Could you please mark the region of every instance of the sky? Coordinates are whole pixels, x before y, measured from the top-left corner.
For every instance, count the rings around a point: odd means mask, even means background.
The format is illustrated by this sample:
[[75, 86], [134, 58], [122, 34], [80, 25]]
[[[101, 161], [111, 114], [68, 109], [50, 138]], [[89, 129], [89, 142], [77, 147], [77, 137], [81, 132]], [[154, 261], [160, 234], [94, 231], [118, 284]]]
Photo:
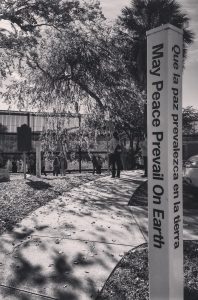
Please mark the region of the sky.
[[[185, 63], [185, 67], [183, 75], [183, 108], [189, 105], [194, 107], [198, 109], [198, 0], [177, 0], [182, 6], [184, 11], [187, 13], [191, 20], [189, 25], [191, 30], [195, 33], [195, 39], [193, 45], [190, 46], [188, 52], [188, 57]], [[125, 6], [130, 5], [130, 0], [100, 0], [101, 5], [105, 16], [108, 20], [113, 20], [121, 13], [121, 9]], [[0, 109], [6, 109], [6, 106], [0, 103]]]
[[[198, 109], [198, 0], [176, 0], [181, 4], [183, 9], [185, 13], [187, 13], [191, 20], [189, 24], [190, 29], [195, 33], [195, 39], [193, 45], [190, 46], [188, 50], [188, 57], [185, 63], [185, 67], [183, 75], [183, 107], [192, 106]], [[103, 10], [105, 17], [109, 19], [113, 19], [120, 14], [121, 10], [124, 6], [129, 6], [131, 1], [129, 0], [100, 0]]]

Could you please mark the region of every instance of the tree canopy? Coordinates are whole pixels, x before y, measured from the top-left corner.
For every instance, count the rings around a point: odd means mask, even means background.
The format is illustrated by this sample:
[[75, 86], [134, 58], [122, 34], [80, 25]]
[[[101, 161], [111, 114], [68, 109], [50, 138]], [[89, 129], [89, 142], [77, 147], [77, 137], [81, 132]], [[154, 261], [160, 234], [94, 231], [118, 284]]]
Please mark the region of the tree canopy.
[[193, 134], [195, 133], [193, 127], [193, 122], [198, 122], [198, 110], [196, 109], [191, 106], [186, 106], [188, 107], [183, 108], [182, 114], [183, 122], [183, 134], [188, 135]]
[[94, 82], [93, 73], [97, 78], [97, 68], [96, 63], [100, 63], [102, 55], [107, 60], [108, 54], [105, 49], [101, 49], [97, 43], [93, 43], [94, 38], [104, 19], [98, 2], [92, 3], [85, 3], [81, 5], [79, 1], [56, 1], [36, 0], [34, 1], [17, 1], [11, 2], [3, 1], [1, 4], [1, 18], [9, 20], [14, 31], [7, 34], [4, 29], [1, 35], [3, 48], [4, 61], [6, 64], [2, 70], [4, 76], [14, 71], [13, 66], [15, 66], [20, 75], [20, 79], [13, 80], [13, 85], [9, 86], [7, 96], [14, 98], [19, 97], [21, 101], [31, 97], [30, 102], [34, 98], [38, 102], [45, 102], [46, 98], [49, 103], [51, 98], [67, 98], [71, 101], [74, 96], [78, 97], [87, 94], [96, 100], [101, 107], [102, 105], [100, 98], [91, 86]]
[[111, 123], [120, 130], [125, 132], [132, 141], [134, 136], [143, 127], [143, 96], [139, 89], [145, 90], [146, 62], [146, 31], [152, 28], [168, 22], [184, 29], [184, 43], [186, 56], [186, 45], [192, 43], [193, 35], [186, 25], [189, 20], [188, 16], [182, 12], [180, 5], [174, 0], [137, 0], [131, 1], [131, 6], [124, 8], [116, 24], [110, 27], [103, 14], [99, 1], [59, 0], [14, 0], [10, 1], [2, 0], [0, 4], [0, 20], [6, 22], [7, 26], [0, 26], [0, 40], [1, 44], [0, 55], [2, 61], [0, 71], [3, 78], [9, 78], [9, 83], [3, 94], [4, 99], [11, 104], [16, 101], [22, 109], [28, 103], [38, 109], [46, 111], [50, 107], [60, 112], [70, 110], [71, 106], [78, 107], [82, 102], [84, 106], [92, 106], [89, 111], [93, 121], [99, 121], [103, 118], [105, 111], [109, 111]]
[[121, 50], [127, 68], [138, 86], [142, 89], [146, 91], [146, 68], [147, 64], [146, 62], [147, 56], [146, 31], [164, 24], [169, 23], [179, 28], [183, 29], [184, 58], [186, 58], [188, 45], [190, 45], [193, 41], [194, 33], [188, 28], [190, 19], [187, 14], [183, 12], [182, 6], [180, 5], [179, 1], [171, 0], [131, 0], [130, 5], [123, 8], [121, 13], [117, 21], [118, 26], [117, 29], [117, 33], [118, 44], [121, 45]]
[[[10, 2], [3, 1], [0, 7], [0, 17], [10, 21], [14, 31], [7, 32], [3, 31], [1, 36], [4, 47], [2, 53], [6, 55], [7, 67], [3, 70], [8, 74], [13, 74], [11, 83], [4, 94], [4, 98], [9, 102], [19, 102], [22, 107], [27, 102], [38, 107], [42, 110], [51, 105], [60, 111], [72, 103], [82, 102], [86, 104], [95, 100], [96, 106], [103, 112], [108, 109], [111, 113], [111, 119], [119, 124], [123, 123], [123, 127], [129, 130], [140, 125], [142, 113], [142, 104], [141, 95], [135, 85], [122, 60], [122, 56], [112, 37], [116, 34], [113, 28], [107, 24], [98, 1], [85, 2], [73, 1], [55, 1], [37, 0], [27, 2], [23, 0]], [[15, 72], [20, 73], [16, 78]]]

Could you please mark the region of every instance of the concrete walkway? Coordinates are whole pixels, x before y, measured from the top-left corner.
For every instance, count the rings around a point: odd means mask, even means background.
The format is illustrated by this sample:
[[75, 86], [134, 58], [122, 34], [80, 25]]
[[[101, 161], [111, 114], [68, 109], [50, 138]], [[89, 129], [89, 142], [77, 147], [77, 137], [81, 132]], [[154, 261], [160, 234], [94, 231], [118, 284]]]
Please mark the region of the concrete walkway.
[[[183, 239], [186, 240], [198, 240], [198, 209], [193, 206], [185, 204], [183, 211]], [[148, 207], [146, 206], [131, 206], [133, 215], [143, 235], [147, 242], [148, 242]], [[198, 201], [198, 194], [196, 200]]]
[[146, 241], [146, 236], [139, 225], [133, 213], [133, 207], [127, 206], [129, 200], [134, 191], [143, 180], [140, 171], [123, 172], [120, 179], [113, 179], [109, 177], [102, 177], [94, 182], [90, 182], [74, 189], [37, 210], [24, 220], [13, 230], [12, 234], [5, 234], [0, 237], [0, 299], [11, 300], [37, 300], [46, 299], [69, 300], [83, 300], [94, 299], [113, 269], [124, 254], [132, 248]]

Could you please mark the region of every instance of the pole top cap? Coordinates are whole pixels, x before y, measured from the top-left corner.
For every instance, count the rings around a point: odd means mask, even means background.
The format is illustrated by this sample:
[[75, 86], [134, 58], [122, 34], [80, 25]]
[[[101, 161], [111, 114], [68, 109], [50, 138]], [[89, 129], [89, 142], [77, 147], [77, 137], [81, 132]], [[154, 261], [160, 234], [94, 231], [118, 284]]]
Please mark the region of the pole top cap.
[[158, 32], [171, 29], [171, 30], [176, 32], [180, 34], [183, 34], [183, 29], [181, 29], [175, 26], [168, 23], [169, 24], [165, 24], [149, 30], [147, 32], [146, 30], [146, 35], [148, 36]]

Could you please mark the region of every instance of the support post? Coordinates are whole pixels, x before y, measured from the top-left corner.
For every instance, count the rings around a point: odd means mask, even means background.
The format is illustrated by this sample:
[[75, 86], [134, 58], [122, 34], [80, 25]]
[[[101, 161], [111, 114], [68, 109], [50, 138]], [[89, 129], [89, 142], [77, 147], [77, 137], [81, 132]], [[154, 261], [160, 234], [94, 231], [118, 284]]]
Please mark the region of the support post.
[[[83, 172], [82, 171], [82, 150], [80, 145], [79, 147], [79, 173]], [[78, 116], [79, 120], [79, 129], [81, 129], [81, 115], [79, 112]]]
[[108, 110], [107, 110], [105, 114], [106, 128], [106, 135], [107, 151], [107, 165], [108, 163], [107, 167], [109, 173], [110, 171], [109, 156], [109, 140], [110, 124], [110, 114]]
[[26, 153], [24, 150], [23, 155], [23, 167], [24, 179], [26, 179]]
[[81, 148], [79, 145], [79, 173], [83, 172], [82, 171], [82, 155]]
[[36, 175], [39, 179], [41, 176], [41, 143], [40, 141], [36, 141]]
[[182, 187], [182, 80], [183, 58], [183, 34], [181, 30], [169, 24], [151, 30], [147, 32], [147, 121], [148, 145], [148, 191], [149, 213], [149, 270], [150, 300], [182, 300], [184, 291], [183, 282], [183, 215], [182, 198], [183, 194]]

